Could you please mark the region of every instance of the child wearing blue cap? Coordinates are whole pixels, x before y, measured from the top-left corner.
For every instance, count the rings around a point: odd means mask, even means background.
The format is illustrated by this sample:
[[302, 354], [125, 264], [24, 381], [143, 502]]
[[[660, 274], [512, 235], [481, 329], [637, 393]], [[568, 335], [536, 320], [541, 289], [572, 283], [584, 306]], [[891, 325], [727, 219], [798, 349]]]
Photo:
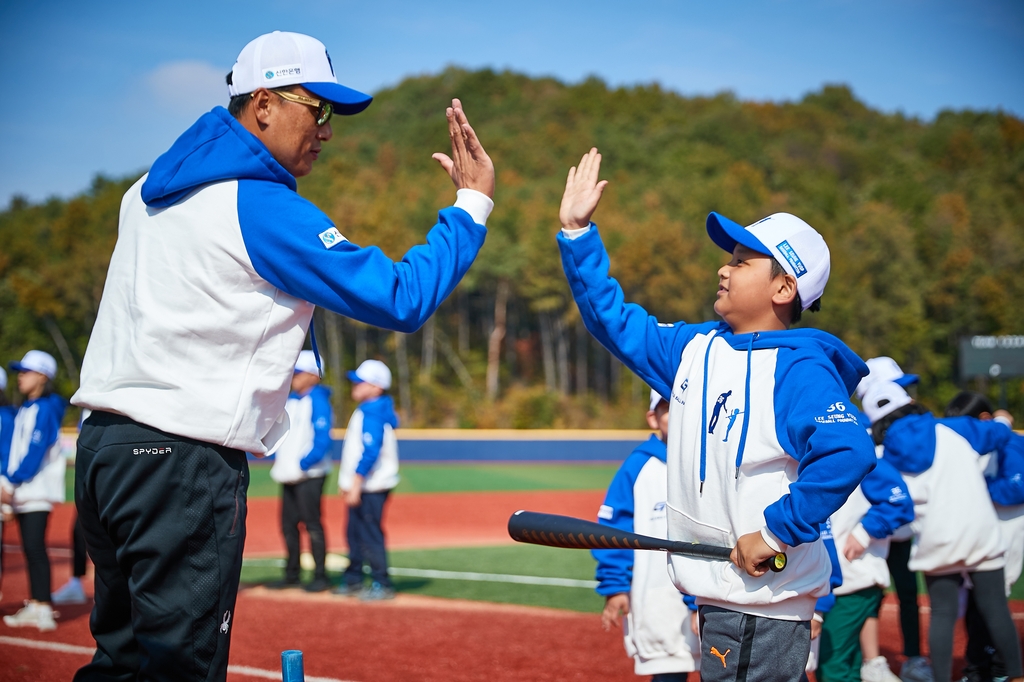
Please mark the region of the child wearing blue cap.
[[[716, 312], [723, 320], [699, 324], [661, 323], [636, 304], [626, 304], [621, 287], [608, 275], [609, 259], [591, 217], [608, 182], [598, 180], [601, 157], [594, 148], [569, 173], [560, 210], [562, 231], [558, 238], [564, 271], [587, 328], [605, 347], [669, 401], [667, 518], [669, 539], [734, 547], [732, 565], [670, 554], [669, 573], [678, 589], [697, 598], [701, 628], [701, 679], [710, 682], [739, 679], [799, 680], [810, 651], [810, 623], [817, 599], [828, 593], [832, 565], [820, 536], [821, 526], [846, 500], [876, 464], [871, 440], [846, 405], [867, 367], [841, 340], [818, 330], [790, 328], [806, 309], [817, 309], [830, 269], [828, 248], [818, 232], [792, 214], [776, 213], [746, 228], [713, 212], [706, 223], [710, 238], [732, 256], [718, 272]], [[786, 551], [789, 563], [782, 572], [768, 572], [768, 559]]]

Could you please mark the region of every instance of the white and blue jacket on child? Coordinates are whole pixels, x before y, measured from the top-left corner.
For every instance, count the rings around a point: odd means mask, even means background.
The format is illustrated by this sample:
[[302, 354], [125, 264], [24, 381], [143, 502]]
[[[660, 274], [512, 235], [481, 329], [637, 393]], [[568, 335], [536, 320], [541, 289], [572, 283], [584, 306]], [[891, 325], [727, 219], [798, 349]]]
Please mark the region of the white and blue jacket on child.
[[274, 463], [269, 474], [277, 483], [294, 484], [310, 478], [324, 478], [330, 471], [332, 442], [330, 433], [333, 423], [333, 416], [330, 400], [331, 390], [318, 383], [306, 395], [291, 392], [285, 407], [291, 424], [290, 432], [274, 456]]
[[980, 455], [1004, 448], [1015, 436], [1008, 426], [995, 421], [983, 421], [967, 416], [939, 419], [929, 414], [910, 414], [897, 419], [888, 427], [883, 441], [884, 459], [901, 472], [915, 505], [915, 519], [912, 526], [916, 537], [908, 564], [910, 570], [933, 575], [996, 570], [1005, 566], [1005, 547], [986, 481], [979, 468]]
[[[686, 603], [667, 575], [667, 555], [660, 552], [619, 549], [615, 550], [593, 550], [592, 554], [597, 561], [596, 577], [599, 583], [595, 591], [604, 596], [627, 592], [630, 597], [630, 610], [623, 629], [625, 650], [635, 661], [635, 673], [640, 676], [699, 670], [700, 644], [690, 628], [690, 600]], [[666, 501], [667, 479], [666, 446], [655, 434], [627, 457], [613, 478], [598, 514], [598, 522], [618, 529], [658, 538], [667, 538]]]
[[441, 210], [423, 245], [412, 248], [396, 263], [375, 247], [359, 247], [346, 239], [326, 214], [296, 192], [296, 179], [278, 163], [263, 144], [220, 106], [199, 118], [125, 195], [121, 203], [117, 243], [112, 254], [101, 303], [82, 366], [81, 387], [72, 399], [74, 405], [120, 414], [166, 432], [261, 455], [274, 452], [290, 428], [284, 410], [295, 361], [304, 343], [315, 305], [372, 325], [407, 333], [418, 329], [454, 289], [475, 258], [484, 241], [491, 200], [477, 191], [462, 189], [454, 206]]
[[362, 403], [354, 412], [348, 424], [342, 450], [342, 458], [339, 476], [339, 487], [343, 492], [351, 489], [356, 473], [364, 478], [362, 488], [363, 492], [381, 492], [393, 489], [399, 482], [399, 465], [397, 439], [393, 430], [400, 425], [391, 396], [384, 395]]
[[55, 393], [22, 403], [11, 421], [9, 410], [1, 428], [11, 431], [8, 435], [0, 434], [0, 485], [13, 492], [13, 509], [15, 513], [51, 511], [54, 503], [64, 502], [66, 461], [62, 455], [59, 430], [66, 408], [66, 401]]
[[1001, 534], [1006, 547], [1006, 564], [1004, 568], [1007, 593], [1008, 596], [1013, 585], [1021, 575], [1024, 564], [1024, 437], [1014, 434], [1002, 448], [983, 457], [980, 463], [1000, 525]]
[[678, 589], [696, 597], [698, 604], [784, 620], [811, 620], [816, 599], [828, 593], [831, 566], [820, 538], [820, 525], [841, 506], [875, 464], [874, 447], [855, 416], [846, 410], [848, 398], [868, 368], [845, 344], [827, 333], [811, 329], [734, 334], [724, 322], [661, 324], [638, 305], [625, 303], [620, 285], [608, 275], [609, 260], [595, 225], [573, 240], [563, 233], [558, 236], [564, 270], [585, 324], [595, 338], [669, 402], [668, 483], [668, 538], [731, 547], [741, 535], [760, 531], [768, 545], [789, 555], [786, 570], [754, 578], [730, 563], [670, 555], [671, 574]]

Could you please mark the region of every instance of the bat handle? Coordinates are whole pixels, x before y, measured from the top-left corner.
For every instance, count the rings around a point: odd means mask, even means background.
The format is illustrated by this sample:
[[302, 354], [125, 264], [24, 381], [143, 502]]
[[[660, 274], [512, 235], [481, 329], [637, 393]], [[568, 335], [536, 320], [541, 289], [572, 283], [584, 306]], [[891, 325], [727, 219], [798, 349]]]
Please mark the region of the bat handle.
[[779, 552], [768, 560], [769, 568], [772, 572], [781, 572], [786, 566], [788, 559], [785, 553]]

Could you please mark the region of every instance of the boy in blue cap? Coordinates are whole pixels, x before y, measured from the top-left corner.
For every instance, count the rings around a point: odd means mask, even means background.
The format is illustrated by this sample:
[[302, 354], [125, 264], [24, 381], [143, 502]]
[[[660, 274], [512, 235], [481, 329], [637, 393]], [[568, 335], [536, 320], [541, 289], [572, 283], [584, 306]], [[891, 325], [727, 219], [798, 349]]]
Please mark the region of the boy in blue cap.
[[[810, 651], [810, 621], [818, 598], [828, 593], [831, 564], [819, 530], [875, 466], [874, 447], [865, 431], [845, 405], [867, 368], [839, 339], [818, 330], [790, 329], [805, 309], [817, 310], [829, 273], [829, 252], [821, 236], [803, 220], [785, 213], [774, 214], [746, 228], [713, 212], [706, 221], [710, 238], [732, 256], [720, 270], [715, 311], [723, 320], [701, 324], [661, 323], [637, 305], [625, 303], [621, 286], [608, 276], [609, 260], [591, 216], [608, 181], [599, 181], [600, 156], [594, 148], [569, 173], [559, 215], [563, 228], [558, 238], [564, 270], [587, 328], [604, 346], [669, 401], [667, 514], [669, 539], [733, 546], [732, 565], [671, 554], [669, 573], [678, 589], [697, 598], [701, 625], [701, 678], [707, 682], [739, 679], [799, 680]], [[726, 440], [727, 420], [711, 425], [712, 412], [722, 396], [739, 409], [733, 435]], [[785, 551], [789, 561], [783, 572], [769, 573], [768, 560]]]

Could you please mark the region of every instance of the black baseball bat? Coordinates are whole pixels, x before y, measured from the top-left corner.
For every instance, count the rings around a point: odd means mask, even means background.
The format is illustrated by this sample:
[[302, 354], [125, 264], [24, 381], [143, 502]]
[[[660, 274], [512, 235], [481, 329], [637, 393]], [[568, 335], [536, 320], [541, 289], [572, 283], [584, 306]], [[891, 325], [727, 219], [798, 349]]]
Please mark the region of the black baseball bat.
[[[521, 510], [511, 516], [508, 523], [508, 531], [511, 538], [519, 542], [563, 548], [588, 549], [623, 549], [663, 551], [698, 558], [729, 561], [733, 548], [705, 544], [661, 539], [620, 530], [597, 523], [572, 517]], [[769, 568], [776, 573], [783, 570], [786, 564], [786, 554], [780, 553], [768, 561]]]

